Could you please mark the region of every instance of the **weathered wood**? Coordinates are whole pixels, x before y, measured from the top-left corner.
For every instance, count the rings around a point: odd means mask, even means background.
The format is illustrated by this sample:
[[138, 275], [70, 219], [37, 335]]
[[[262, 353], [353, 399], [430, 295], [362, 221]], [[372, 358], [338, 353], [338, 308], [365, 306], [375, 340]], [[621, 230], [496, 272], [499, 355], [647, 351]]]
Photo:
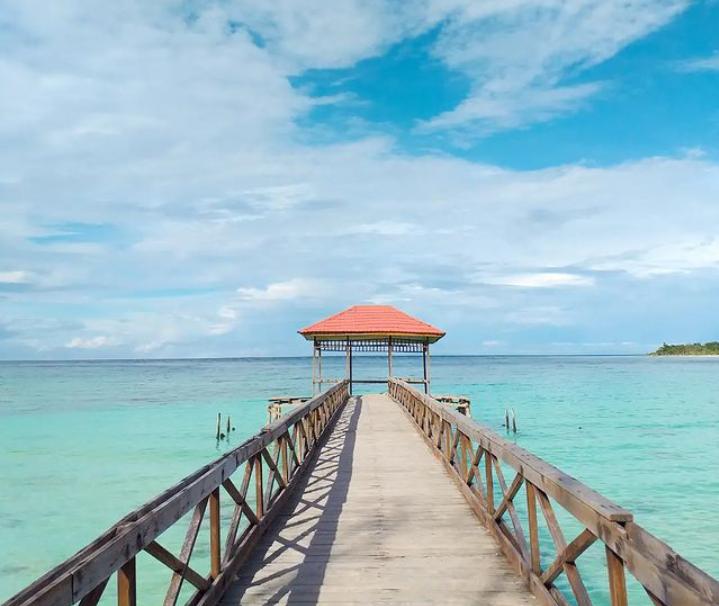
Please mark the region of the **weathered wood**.
[[528, 516], [530, 544], [530, 558], [531, 570], [535, 575], [539, 575], [541, 571], [539, 536], [535, 491], [534, 487], [531, 483], [527, 483], [526, 489]]
[[626, 589], [626, 583], [624, 569], [624, 561], [607, 546], [605, 550], [606, 554], [609, 584], [611, 602], [612, 606], [627, 606], [628, 603]]
[[209, 496], [210, 524], [210, 551], [211, 567], [210, 574], [212, 578], [216, 578], [220, 574], [221, 566], [220, 525], [220, 491], [218, 486]]
[[133, 556], [119, 568], [117, 572], [117, 602], [118, 606], [136, 606], [136, 561]]
[[250, 525], [254, 526], [258, 524], [259, 520], [246, 502], [246, 497], [250, 482], [253, 468], [252, 462], [246, 462], [241, 487], [239, 491], [234, 485], [229, 478], [222, 484], [236, 504], [232, 519], [227, 533], [223, 563], [225, 566], [233, 554], [243, 511], [244, 512]]
[[245, 499], [247, 488], [244, 483], [249, 481], [249, 476], [252, 471], [252, 465], [247, 464], [245, 471], [245, 477], [243, 480], [243, 491], [238, 490], [230, 478], [227, 478], [222, 484], [228, 494], [245, 515], [251, 524], [256, 524], [260, 521]]
[[[319, 437], [312, 450], [308, 452], [300, 467], [296, 470], [287, 490], [282, 491], [262, 517], [259, 524], [251, 527], [243, 536], [233, 556], [224, 568], [219, 577], [215, 579], [208, 590], [193, 602], [193, 606], [213, 606], [218, 603], [233, 580], [237, 572], [250, 556], [259, 541], [293, 495], [298, 488], [300, 481], [315, 462], [319, 449], [327, 438], [327, 432], [323, 432]], [[347, 401], [346, 397], [342, 402], [333, 407], [328, 422], [326, 429], [331, 430], [334, 421]]]
[[[406, 409], [413, 419], [432, 418], [432, 424], [417, 423], [418, 430], [437, 448], [436, 425], [451, 424], [472, 443], [478, 443], [478, 449], [485, 458], [485, 499], [477, 487], [469, 485], [480, 469], [471, 467], [467, 476], [451, 465], [450, 470], [456, 474], [460, 489], [477, 515], [497, 539], [504, 553], [520, 574], [526, 577], [533, 592], [545, 603], [554, 605], [567, 603], [566, 598], [551, 583], [561, 571], [565, 574], [578, 604], [583, 605], [591, 602], [574, 560], [598, 537], [615, 556], [612, 579], [614, 596], [621, 604], [623, 571], [625, 566], [643, 586], [652, 600], [659, 605], [706, 606], [719, 603], [719, 582], [684, 559], [659, 540], [634, 523], [632, 513], [603, 497], [580, 482], [473, 421], [420, 393], [401, 381], [393, 379], [389, 383], [390, 395]], [[512, 467], [523, 480], [527, 488], [530, 531], [530, 549], [522, 549], [523, 535], [511, 499], [503, 498], [499, 506], [509, 514], [515, 531], [511, 533], [501, 519], [503, 511], [495, 518], [494, 473], [504, 494], [510, 493], [502, 476], [500, 461]], [[543, 576], [548, 586], [539, 577], [540, 568], [536, 511], [536, 499], [540, 501], [558, 556]], [[576, 518], [586, 529], [568, 546], [551, 507], [550, 498]]]
[[522, 485], [523, 481], [521, 474], [517, 473], [510, 486], [506, 491], [499, 505], [493, 514], [496, 520], [499, 520], [512, 503], [512, 502]]
[[176, 556], [156, 541], [152, 541], [144, 550], [169, 568], [199, 589], [205, 589], [209, 586], [210, 582], [192, 568], [185, 562]]
[[[498, 606], [520, 606], [537, 604], [503, 559], [497, 557], [493, 539], [479, 527], [467, 504], [444, 472], [442, 464], [428, 457], [422, 439], [387, 396], [370, 395], [346, 406], [309, 474], [302, 492], [288, 504], [273, 527], [253, 551], [236, 583], [229, 588], [222, 605], [275, 603], [280, 604], [334, 604], [347, 602], [357, 604], [494, 604]], [[406, 462], [399, 469], [398, 460]]]
[[[526, 478], [555, 498], [555, 491], [567, 504], [566, 509], [576, 515], [572, 509], [577, 509], [577, 513], [581, 514], [582, 505], [589, 507], [594, 513], [609, 520], [626, 522], [632, 520], [632, 513], [615, 504], [572, 477], [565, 474], [555, 467], [498, 435], [474, 421], [436, 402], [430, 397], [415, 391], [423, 404], [442, 419], [455, 425], [468, 437], [518, 471], [522, 471]], [[402, 388], [412, 390], [410, 386], [393, 379], [390, 385], [398, 385]]]
[[485, 457], [485, 468], [486, 490], [487, 507], [489, 514], [494, 514], [494, 483], [492, 467], [493, 455], [489, 451]]
[[208, 501], [206, 497], [196, 506], [184, 538], [179, 557], [184, 566], [181, 570], [175, 570], [169, 585], [164, 602], [164, 606], [175, 606], [180, 593], [185, 576], [185, 571], [189, 564], [189, 561], [197, 539]]
[[104, 592], [109, 580], [109, 577], [89, 593], [80, 601], [79, 606], [97, 606]]
[[289, 468], [288, 447], [289, 434], [280, 438], [279, 447], [281, 451], [281, 471], [282, 483], [285, 488], [288, 484], [290, 471]]
[[541, 576], [542, 582], [546, 585], [550, 585], [561, 573], [564, 568], [565, 564], [571, 564], [589, 547], [598, 539], [589, 531], [585, 529], [568, 545], [558, 554], [556, 558], [547, 568]]

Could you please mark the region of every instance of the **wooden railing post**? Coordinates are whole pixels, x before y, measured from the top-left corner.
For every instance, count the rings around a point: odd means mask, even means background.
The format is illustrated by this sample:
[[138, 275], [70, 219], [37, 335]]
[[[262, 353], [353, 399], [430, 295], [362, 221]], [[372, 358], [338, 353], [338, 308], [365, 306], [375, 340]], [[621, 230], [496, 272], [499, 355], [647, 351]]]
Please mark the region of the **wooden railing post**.
[[624, 563], [622, 559], [607, 546], [605, 548], [606, 553], [608, 573], [611, 602], [612, 606], [627, 606], [628, 602], [627, 596]]
[[136, 562], [134, 556], [117, 571], [117, 602], [118, 606], [136, 606]]
[[485, 454], [485, 467], [486, 485], [487, 507], [489, 513], [494, 515], [494, 484], [493, 477], [492, 458], [493, 456], [488, 449]]
[[539, 575], [541, 571], [538, 525], [537, 516], [535, 486], [529, 482], [526, 482], [526, 489], [528, 514], [530, 545], [530, 549], [531, 569], [534, 574]]
[[263, 485], [263, 467], [261, 454], [255, 457], [255, 480], [256, 502], [255, 514], [260, 521], [264, 515]]
[[211, 566], [211, 578], [216, 578], [220, 575], [221, 569], [220, 527], [220, 491], [218, 486], [209, 496], [210, 524], [210, 544]]
[[[469, 440], [465, 434], [461, 434], [460, 441], [461, 449], [461, 453], [460, 470], [462, 478], [465, 483], [467, 482], [468, 472], [469, 471], [468, 464], [469, 453], [470, 449], [467, 444]], [[457, 428], [458, 433], [459, 432], [459, 428]]]
[[288, 438], [284, 436], [280, 438], [281, 457], [281, 461], [282, 477], [286, 484], [288, 483], [290, 478], [290, 474], [288, 452]]

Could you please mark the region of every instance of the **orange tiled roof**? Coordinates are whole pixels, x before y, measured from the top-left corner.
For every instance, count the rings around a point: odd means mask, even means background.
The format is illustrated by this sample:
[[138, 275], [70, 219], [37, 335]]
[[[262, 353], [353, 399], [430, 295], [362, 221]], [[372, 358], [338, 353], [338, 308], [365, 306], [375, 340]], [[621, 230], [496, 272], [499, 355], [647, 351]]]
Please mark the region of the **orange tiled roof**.
[[427, 337], [433, 342], [444, 336], [444, 332], [434, 326], [412, 317], [405, 313], [391, 306], [383, 305], [356, 305], [300, 330], [299, 333], [309, 339], [319, 336], [338, 336], [342, 335], [355, 336], [363, 335], [367, 336], [374, 335], [388, 336], [392, 335], [414, 337]]

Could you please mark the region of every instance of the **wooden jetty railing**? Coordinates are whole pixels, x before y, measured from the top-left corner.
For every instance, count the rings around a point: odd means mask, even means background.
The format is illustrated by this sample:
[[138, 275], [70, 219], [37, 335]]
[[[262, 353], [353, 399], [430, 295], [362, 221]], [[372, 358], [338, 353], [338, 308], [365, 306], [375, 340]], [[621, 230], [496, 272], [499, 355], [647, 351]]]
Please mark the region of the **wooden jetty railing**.
[[[706, 606], [719, 604], [719, 582], [681, 557], [668, 546], [634, 522], [632, 513], [618, 506], [572, 477], [450, 408], [396, 379], [389, 379], [390, 396], [401, 404], [412, 418], [421, 434], [448, 469], [475, 513], [494, 536], [512, 565], [526, 580], [531, 590], [544, 605], [567, 606], [574, 601], [580, 606], [589, 606], [593, 603], [575, 561], [597, 540], [604, 544], [608, 574], [608, 588], [612, 606], [626, 606], [628, 602], [625, 569], [641, 584], [655, 606]], [[538, 509], [541, 511], [556, 551], [553, 561], [545, 566], [541, 566]], [[567, 541], [552, 504], [557, 504], [572, 516], [584, 528], [573, 540]], [[525, 485], [527, 524], [523, 527], [515, 500]], [[501, 463], [513, 469], [515, 475], [508, 484], [505, 478]], [[563, 591], [571, 592], [572, 598], [568, 599]], [[560, 575], [564, 575], [565, 583], [559, 583]]]
[[[136, 557], [142, 550], [169, 568], [170, 579], [163, 605], [172, 606], [177, 603], [184, 581], [194, 586], [194, 593], [187, 603], [198, 606], [216, 604], [232, 578], [297, 485], [300, 478], [313, 463], [319, 443], [324, 439], [331, 422], [348, 399], [348, 381], [343, 381], [271, 424], [233, 450], [197, 471], [121, 520], [93, 542], [6, 602], [4, 606], [69, 606], [78, 602], [83, 606], [93, 606], [98, 603], [111, 577], [117, 574], [117, 605], [135, 606], [137, 598]], [[189, 564], [205, 513], [209, 509], [210, 523], [210, 571], [205, 576]], [[191, 511], [191, 517], [180, 553], [175, 555], [157, 541], [159, 536]], [[220, 508], [221, 491], [228, 495], [233, 513], [223, 541]], [[232, 479], [235, 474], [242, 478], [238, 485]]]

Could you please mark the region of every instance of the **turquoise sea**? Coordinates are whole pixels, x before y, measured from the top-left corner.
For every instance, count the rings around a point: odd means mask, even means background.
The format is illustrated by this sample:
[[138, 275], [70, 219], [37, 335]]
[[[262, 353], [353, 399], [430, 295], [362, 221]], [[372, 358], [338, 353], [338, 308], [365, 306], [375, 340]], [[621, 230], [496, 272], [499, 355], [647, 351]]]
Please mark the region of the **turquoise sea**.
[[[62, 362], [0, 362], [0, 602], [101, 533], [117, 519], [211, 459], [256, 432], [266, 420], [268, 396], [310, 394], [310, 358]], [[635, 513], [635, 520], [716, 578], [719, 572], [719, 358], [657, 358], [631, 357], [433, 357], [433, 392], [469, 395], [474, 418], [501, 433], [505, 408], [515, 409], [519, 431], [512, 439]], [[161, 567], [139, 573], [145, 604], [157, 603], [168, 579]], [[601, 558], [588, 555], [586, 581], [597, 604], [606, 603]], [[355, 360], [355, 376], [382, 378], [386, 373], [386, 359], [379, 357], [360, 357]], [[236, 430], [229, 441], [215, 442], [216, 412], [230, 415]], [[420, 375], [417, 359], [400, 357], [394, 364], [397, 376]], [[325, 358], [325, 374], [342, 375], [344, 359]]]

